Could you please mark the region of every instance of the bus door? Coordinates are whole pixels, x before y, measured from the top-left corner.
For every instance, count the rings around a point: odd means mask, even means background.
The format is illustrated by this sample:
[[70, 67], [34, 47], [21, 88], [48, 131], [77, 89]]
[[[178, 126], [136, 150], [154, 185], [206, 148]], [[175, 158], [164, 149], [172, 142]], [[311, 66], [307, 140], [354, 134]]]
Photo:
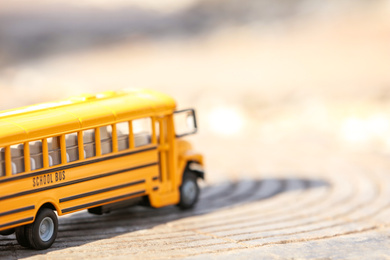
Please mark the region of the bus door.
[[169, 192], [173, 190], [174, 171], [173, 162], [173, 138], [171, 137], [172, 133], [172, 116], [165, 116], [156, 118], [156, 122], [155, 126], [158, 146], [159, 153], [160, 169], [160, 180], [161, 184], [160, 189], [161, 192]]

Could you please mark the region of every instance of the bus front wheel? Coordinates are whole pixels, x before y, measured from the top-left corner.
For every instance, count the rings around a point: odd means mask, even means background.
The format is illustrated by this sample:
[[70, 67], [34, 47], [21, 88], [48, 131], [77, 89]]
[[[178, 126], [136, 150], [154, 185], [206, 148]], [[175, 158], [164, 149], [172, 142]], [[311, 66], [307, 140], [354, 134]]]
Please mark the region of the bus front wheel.
[[57, 236], [58, 228], [58, 219], [56, 215], [52, 209], [44, 208], [39, 211], [35, 220], [32, 224], [27, 225], [25, 228], [25, 233], [29, 244], [32, 248], [40, 250], [49, 248], [54, 242]]
[[197, 178], [196, 174], [190, 171], [188, 171], [184, 173], [182, 184], [180, 188], [180, 201], [178, 205], [181, 209], [188, 209], [193, 208], [196, 203], [198, 200], [200, 191], [199, 187], [197, 183]]

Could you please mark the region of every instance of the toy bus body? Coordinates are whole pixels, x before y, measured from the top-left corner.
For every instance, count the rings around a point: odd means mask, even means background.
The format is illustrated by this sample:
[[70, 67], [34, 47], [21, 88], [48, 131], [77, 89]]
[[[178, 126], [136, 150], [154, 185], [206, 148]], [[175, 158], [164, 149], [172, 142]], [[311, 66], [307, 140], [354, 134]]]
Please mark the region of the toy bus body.
[[[197, 132], [194, 110], [176, 111], [175, 101], [167, 95], [149, 90], [130, 90], [117, 92], [107, 92], [93, 96], [87, 95], [53, 103], [49, 103], [0, 112], [0, 232], [4, 234], [16, 230], [17, 239], [20, 245], [40, 249], [49, 248], [54, 241], [57, 231], [57, 221], [51, 212], [56, 211], [58, 216], [86, 209], [96, 213], [104, 212], [103, 208], [120, 202], [143, 197], [153, 208], [176, 204], [188, 209], [195, 204], [200, 190], [196, 183], [184, 188], [184, 182], [189, 171], [192, 179], [203, 178], [203, 159], [201, 155], [191, 151], [191, 145], [179, 137]], [[192, 126], [178, 134], [175, 130], [175, 118], [185, 115], [184, 120], [191, 120]]]

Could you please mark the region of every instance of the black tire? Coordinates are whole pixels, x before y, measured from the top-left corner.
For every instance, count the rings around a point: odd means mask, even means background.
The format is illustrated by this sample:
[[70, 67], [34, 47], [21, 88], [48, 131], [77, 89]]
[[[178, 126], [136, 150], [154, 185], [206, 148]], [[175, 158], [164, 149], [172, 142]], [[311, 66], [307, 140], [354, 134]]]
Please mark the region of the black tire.
[[0, 235], [7, 236], [12, 234], [15, 233], [15, 229], [13, 228], [14, 229], [9, 229], [1, 231], [0, 230]]
[[34, 222], [26, 226], [26, 232], [27, 238], [31, 248], [41, 250], [46, 249], [51, 247], [55, 240], [57, 236], [58, 228], [58, 220], [56, 215], [52, 209], [44, 208], [39, 211]]
[[26, 226], [21, 226], [16, 228], [15, 233], [17, 241], [21, 246], [26, 247], [30, 247], [30, 246], [26, 233]]
[[182, 184], [180, 187], [180, 201], [178, 205], [181, 209], [189, 209], [194, 207], [194, 206], [197, 202], [199, 197], [200, 191], [199, 187], [197, 183], [197, 178], [196, 174], [190, 171], [186, 171], [183, 176], [183, 179]]

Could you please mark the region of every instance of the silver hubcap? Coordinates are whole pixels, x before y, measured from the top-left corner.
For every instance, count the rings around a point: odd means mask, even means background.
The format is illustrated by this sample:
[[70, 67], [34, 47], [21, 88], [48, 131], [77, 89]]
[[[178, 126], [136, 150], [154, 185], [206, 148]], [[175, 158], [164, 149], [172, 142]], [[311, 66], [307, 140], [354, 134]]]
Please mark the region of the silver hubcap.
[[188, 181], [184, 183], [183, 190], [183, 199], [186, 203], [190, 204], [195, 200], [197, 191], [196, 192], [196, 187], [195, 183], [191, 181]]
[[40, 224], [39, 229], [39, 235], [41, 240], [45, 242], [49, 241], [53, 235], [54, 233], [54, 223], [52, 219], [48, 217], [45, 217]]

